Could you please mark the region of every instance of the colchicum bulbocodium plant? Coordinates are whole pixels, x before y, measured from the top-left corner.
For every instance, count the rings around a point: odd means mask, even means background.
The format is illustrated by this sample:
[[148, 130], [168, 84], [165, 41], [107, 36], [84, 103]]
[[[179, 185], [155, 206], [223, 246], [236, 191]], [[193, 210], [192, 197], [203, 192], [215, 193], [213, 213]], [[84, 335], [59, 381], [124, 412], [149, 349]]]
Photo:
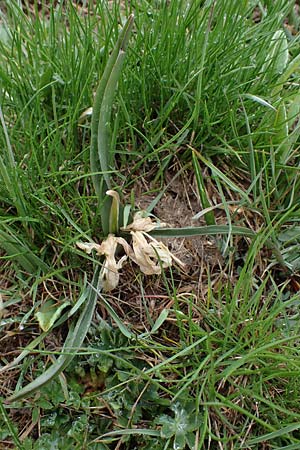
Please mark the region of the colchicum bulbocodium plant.
[[[122, 232], [130, 233], [132, 243], [130, 244], [123, 238], [110, 233], [107, 238], [103, 240], [101, 244], [86, 242], [78, 242], [76, 243], [79, 248], [89, 254], [94, 250], [98, 255], [105, 257], [100, 274], [100, 287], [105, 291], [110, 291], [117, 287], [119, 280], [119, 271], [128, 258], [138, 265], [141, 271], [147, 275], [161, 274], [162, 269], [167, 268], [172, 266], [173, 262], [177, 263], [179, 267], [184, 267], [183, 263], [169, 251], [169, 249], [161, 242], [152, 237], [149, 232], [159, 227], [165, 226], [167, 224], [154, 222], [149, 216], [145, 218], [144, 212], [140, 211], [135, 214], [132, 223], [126, 227], [121, 228]], [[111, 190], [106, 193], [114, 198], [113, 205], [115, 201], [119, 202], [119, 195], [114, 191]], [[117, 262], [117, 249], [118, 245], [122, 247], [125, 253]]]
[[[114, 95], [121, 72], [133, 22], [133, 15], [131, 15], [124, 26], [108, 61], [96, 92], [93, 108], [86, 111], [92, 112], [90, 161], [91, 165], [92, 179], [100, 207], [101, 222], [104, 239], [101, 244], [90, 242], [77, 242], [76, 246], [90, 255], [94, 250], [98, 256], [104, 259], [102, 267], [100, 271], [99, 286], [103, 291], [112, 291], [119, 283], [119, 272], [128, 258], [138, 265], [141, 271], [147, 275], [160, 274], [162, 269], [169, 267], [175, 262], [182, 268], [183, 264], [169, 251], [167, 247], [149, 234], [153, 230], [164, 225], [156, 222], [149, 217], [145, 217], [142, 212], [137, 212], [134, 216], [133, 221], [130, 225], [121, 227], [119, 225], [120, 198], [118, 193], [111, 188], [112, 183], [110, 174], [114, 166], [114, 150], [111, 145], [109, 124]], [[123, 250], [123, 256], [117, 260], [120, 246]], [[128, 236], [128, 241], [120, 236], [120, 231]], [[84, 113], [81, 117], [88, 115]]]

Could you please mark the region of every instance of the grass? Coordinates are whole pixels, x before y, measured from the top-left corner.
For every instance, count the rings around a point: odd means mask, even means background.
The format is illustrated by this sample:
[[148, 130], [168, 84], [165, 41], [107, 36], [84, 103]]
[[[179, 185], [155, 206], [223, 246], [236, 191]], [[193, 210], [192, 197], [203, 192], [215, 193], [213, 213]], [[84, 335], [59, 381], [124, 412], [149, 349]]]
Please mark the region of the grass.
[[[122, 3], [88, 2], [81, 7], [71, 3], [22, 9], [18, 1], [0, 2], [0, 123], [0, 236], [1, 258], [0, 310], [1, 348], [0, 448], [57, 449], [296, 449], [300, 447], [299, 270], [299, 67], [299, 17], [293, 1], [231, 1], [174, 0], [167, 2], [141, 0]], [[112, 111], [110, 124], [111, 150], [115, 156], [115, 166], [108, 172], [113, 186], [132, 209], [146, 208], [174, 228], [206, 224], [206, 235], [183, 240], [168, 236], [168, 247], [186, 263], [184, 272], [176, 267], [148, 277], [130, 262], [122, 268], [120, 285], [110, 293], [99, 292], [97, 281], [101, 261], [76, 249], [76, 241], [100, 241], [104, 234], [100, 221], [101, 205], [93, 186], [90, 164], [91, 125], [89, 119], [79, 120], [82, 113], [93, 104], [94, 94], [119, 33], [121, 25], [132, 12], [136, 17]], [[49, 329], [41, 331], [37, 313], [48, 311]], [[36, 389], [24, 398], [17, 395], [33, 381]]]

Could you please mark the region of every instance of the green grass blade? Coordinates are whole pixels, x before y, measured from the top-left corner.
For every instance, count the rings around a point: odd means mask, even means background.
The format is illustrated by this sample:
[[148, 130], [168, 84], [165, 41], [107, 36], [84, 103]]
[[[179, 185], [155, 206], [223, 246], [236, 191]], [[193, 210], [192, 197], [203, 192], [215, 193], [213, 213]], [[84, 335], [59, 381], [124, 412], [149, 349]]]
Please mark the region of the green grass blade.
[[273, 110], [273, 111], [277, 111], [275, 110], [277, 109], [268, 102], [264, 99], [263, 98], [256, 95], [251, 94], [247, 93], [246, 93], [241, 96], [243, 98], [247, 98], [255, 102], [256, 102], [261, 105]]
[[269, 50], [266, 56], [266, 60], [262, 68], [262, 72], [265, 73], [265, 77], [271, 78], [274, 75], [278, 74], [282, 74], [286, 68], [288, 61], [289, 54], [288, 49], [288, 44], [285, 32], [282, 30], [277, 30], [274, 34], [270, 41]]
[[156, 320], [150, 332], [150, 334], [155, 333], [162, 325], [168, 317], [169, 315], [169, 310], [167, 309], [163, 309], [159, 316]]
[[45, 262], [40, 258], [29, 248], [27, 244], [21, 241], [14, 233], [9, 231], [5, 231], [0, 229], [0, 247], [5, 250], [9, 258], [15, 261], [26, 271], [30, 273], [34, 273], [38, 270], [46, 271], [50, 269]]
[[3, 114], [1, 106], [0, 107], [0, 119], [1, 123], [4, 133], [6, 142], [7, 150], [8, 161], [9, 165], [11, 168], [15, 168], [16, 166], [16, 164], [12, 148], [9, 137]]
[[274, 447], [274, 450], [298, 450], [299, 448], [299, 444], [300, 446], [299, 442], [297, 443], [292, 444], [282, 447], [283, 446], [278, 447]]
[[0, 158], [0, 175], [9, 194], [12, 202], [21, 217], [25, 217], [27, 215], [25, 206], [26, 204], [22, 190], [21, 184], [18, 175], [17, 171], [17, 167], [9, 137], [3, 114], [1, 106], [0, 107], [0, 120], [3, 130], [5, 138], [6, 144], [6, 154], [5, 163], [1, 155]]
[[253, 184], [253, 192], [254, 198], [256, 201], [257, 195], [257, 183], [255, 183], [255, 181], [257, 177], [257, 173], [256, 166], [257, 166], [256, 159], [256, 154], [253, 143], [251, 130], [248, 116], [243, 102], [241, 98], [241, 100], [245, 119], [245, 124], [247, 132], [248, 143], [249, 149], [249, 156], [250, 168], [251, 180]]
[[202, 97], [203, 83], [203, 75], [208, 44], [211, 29], [211, 25], [213, 17], [214, 10], [215, 4], [214, 0], [208, 5], [208, 9], [205, 13], [209, 11], [204, 39], [203, 43], [199, 46], [201, 50], [201, 58], [198, 78], [197, 81], [197, 85], [195, 99], [195, 104], [193, 112], [194, 126], [194, 130], [196, 129], [199, 121], [200, 108], [201, 104]]
[[[299, 423], [294, 423], [284, 427], [280, 429], [263, 435], [253, 439], [252, 439], [246, 443], [249, 445], [257, 444], [259, 443], [272, 440], [279, 437], [286, 437], [287, 434], [299, 429], [300, 427], [300, 423], [298, 422]], [[300, 445], [300, 442], [297, 444]]]
[[272, 139], [272, 143], [277, 147], [276, 155], [278, 159], [278, 163], [282, 165], [286, 164], [288, 158], [290, 153], [291, 148], [289, 140], [289, 135], [288, 122], [286, 108], [284, 102], [281, 102], [278, 108], [276, 113], [273, 127], [274, 131], [274, 135]]
[[211, 169], [212, 173], [212, 175], [217, 177], [228, 187], [234, 191], [240, 194], [241, 198], [242, 198], [249, 204], [251, 203], [249, 198], [247, 194], [234, 183], [218, 168], [210, 161], [207, 159], [201, 154], [195, 150], [194, 150], [198, 158], [206, 165]]
[[[194, 152], [192, 152], [192, 157], [193, 165], [195, 173], [198, 189], [199, 194], [203, 210], [211, 207], [211, 205], [208, 199], [207, 193], [205, 187], [203, 178], [200, 166], [197, 158]], [[215, 219], [213, 211], [210, 211], [206, 213], [205, 212], [204, 217], [207, 225], [215, 225]]]
[[7, 427], [7, 428], [9, 431], [16, 447], [17, 448], [21, 450], [24, 448], [16, 432], [16, 430], [12, 424], [4, 407], [2, 401], [0, 397], [0, 413], [2, 414], [3, 420]]
[[282, 90], [284, 85], [289, 78], [295, 71], [299, 69], [300, 61], [300, 55], [297, 55], [289, 64], [286, 68], [282, 75], [280, 77], [276, 84], [276, 86], [273, 90], [272, 93], [272, 97], [275, 97], [279, 95]]
[[[101, 435], [101, 440], [107, 437], [117, 436], [122, 435], [126, 436], [135, 435], [141, 435], [154, 436], [159, 437], [160, 435], [160, 431], [148, 429], [136, 428], [134, 429], [125, 429], [112, 431]], [[97, 442], [96, 438], [93, 442]]]
[[44, 332], [42, 333], [29, 344], [15, 359], [3, 367], [0, 368], [0, 374], [15, 367], [35, 348], [38, 344], [42, 342], [45, 337], [50, 333], [50, 331], [48, 332]]
[[134, 334], [126, 327], [113, 308], [105, 298], [104, 296], [100, 294], [100, 297], [106, 308], [108, 312], [112, 318], [115, 322], [122, 334], [129, 339], [133, 338], [134, 336]]

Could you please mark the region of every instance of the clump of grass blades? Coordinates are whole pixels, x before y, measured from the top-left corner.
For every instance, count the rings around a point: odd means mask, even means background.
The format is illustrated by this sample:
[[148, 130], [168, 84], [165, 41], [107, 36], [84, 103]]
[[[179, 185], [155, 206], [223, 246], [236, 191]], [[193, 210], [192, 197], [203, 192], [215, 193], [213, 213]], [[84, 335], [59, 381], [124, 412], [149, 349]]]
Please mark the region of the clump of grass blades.
[[[282, 33], [282, 21], [294, 2], [261, 2], [261, 20], [255, 26], [252, 21], [253, 8], [250, 2], [187, 2], [178, 0], [170, 3], [130, 2], [137, 20], [116, 102], [112, 105], [113, 88], [100, 130], [105, 130], [111, 107], [117, 115], [112, 131], [112, 140], [106, 137], [104, 165], [98, 159], [89, 172], [89, 130], [84, 124], [78, 132], [77, 124], [81, 111], [92, 104], [92, 91], [97, 82], [95, 74], [102, 73], [117, 35], [120, 16], [118, 5], [110, 12], [100, 1], [93, 11], [95, 16], [80, 17], [70, 2], [67, 19], [61, 4], [50, 12], [49, 20], [38, 18], [32, 23], [13, 1], [9, 10], [10, 20], [16, 27], [8, 25], [6, 42], [1, 40], [2, 126], [3, 151], [0, 167], [3, 180], [0, 190], [1, 213], [4, 218], [0, 225], [1, 245], [13, 261], [17, 261], [25, 271], [19, 277], [43, 273], [35, 282], [35, 288], [54, 271], [51, 248], [55, 247], [58, 262], [78, 270], [78, 260], [71, 260], [70, 249], [80, 237], [105, 235], [109, 232], [110, 205], [100, 228], [97, 203], [103, 206], [107, 187], [118, 188], [121, 177], [113, 165], [114, 155], [119, 164], [157, 163], [162, 177], [175, 152], [188, 164], [193, 160], [202, 207], [208, 209], [205, 217], [207, 226], [200, 229], [152, 230], [153, 237], [187, 236], [203, 234], [236, 234], [251, 238], [250, 248], [238, 261], [230, 259], [223, 271], [228, 278], [221, 288], [207, 268], [208, 286], [205, 296], [178, 292], [170, 273], [163, 275], [171, 305], [165, 308], [146, 331], [139, 334], [132, 330], [113, 297], [101, 296], [101, 301], [115, 325], [114, 330], [98, 316], [101, 326], [97, 328], [92, 316], [99, 293], [97, 262], [92, 257], [89, 263], [95, 277], [90, 285], [80, 280], [81, 296], [53, 326], [59, 327], [81, 310], [57, 359], [51, 368], [12, 398], [16, 400], [40, 390], [42, 399], [27, 400], [29, 405], [38, 405], [47, 414], [43, 399], [47, 398], [58, 418], [54, 425], [41, 421], [42, 433], [49, 433], [54, 442], [60, 432], [61, 408], [79, 418], [78, 410], [85, 419], [77, 425], [89, 431], [84, 444], [109, 447], [122, 440], [124, 447], [164, 448], [203, 445], [253, 446], [268, 442], [277, 446], [297, 446], [299, 442], [297, 405], [289, 392], [299, 392], [297, 343], [299, 334], [298, 297], [269, 270], [270, 260], [260, 269], [255, 262], [263, 245], [280, 237], [287, 263], [297, 258], [293, 244], [299, 233], [297, 227], [280, 234], [281, 226], [296, 219], [298, 130], [292, 131], [297, 98], [292, 85], [298, 81], [297, 57], [293, 57], [298, 44]], [[205, 180], [201, 171], [204, 166], [208, 168], [220, 193], [238, 195], [243, 207], [254, 201], [254, 207], [263, 211], [266, 225], [258, 235], [246, 227], [231, 225], [215, 225]], [[36, 350], [42, 356], [44, 332], [16, 358], [23, 369], [16, 386], [21, 386], [30, 361], [27, 354]], [[64, 444], [83, 448], [82, 436], [68, 423], [68, 433], [64, 432]], [[96, 402], [87, 404], [81, 385], [98, 377], [103, 384], [87, 399]], [[55, 377], [64, 369], [70, 382], [69, 387], [60, 376], [64, 394], [70, 389], [70, 398], [58, 395], [56, 401], [49, 391], [61, 390]], [[6, 412], [10, 407], [0, 405], [4, 421], [18, 448], [21, 440]], [[233, 180], [236, 170], [226, 172], [233, 163], [248, 176], [249, 186], [242, 186]], [[99, 389], [108, 406], [103, 416], [111, 415], [104, 425], [95, 412], [104, 410], [99, 401]], [[96, 184], [96, 196], [91, 195], [90, 175], [103, 182], [103, 188]], [[91, 347], [79, 349], [88, 330]], [[81, 383], [75, 383], [73, 376], [77, 367]], [[94, 129], [98, 130], [99, 122], [94, 115]], [[119, 233], [120, 222], [110, 230]], [[33, 408], [32, 424], [38, 411]], [[292, 186], [291, 190], [285, 187], [286, 179]], [[44, 445], [42, 438], [35, 445]]]

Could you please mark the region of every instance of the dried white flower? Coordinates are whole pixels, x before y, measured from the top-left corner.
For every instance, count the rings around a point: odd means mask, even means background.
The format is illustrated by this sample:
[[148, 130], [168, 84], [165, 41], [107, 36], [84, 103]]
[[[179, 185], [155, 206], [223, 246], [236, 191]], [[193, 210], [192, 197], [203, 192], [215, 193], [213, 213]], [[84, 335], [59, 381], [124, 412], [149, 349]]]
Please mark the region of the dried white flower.
[[88, 254], [91, 254], [92, 252], [92, 250], [96, 250], [98, 254], [99, 250], [100, 252], [101, 246], [98, 244], [94, 243], [80, 242], [76, 242], [77, 247], [84, 251]]
[[132, 243], [133, 251], [128, 256], [138, 265], [143, 273], [147, 275], [160, 274], [162, 268], [171, 267], [173, 260], [181, 266], [184, 266], [182, 262], [172, 254], [166, 246], [162, 242], [158, 241], [148, 234], [151, 231], [156, 228], [166, 226], [166, 224], [154, 222], [150, 217], [144, 217], [142, 212], [137, 212], [134, 216], [133, 222], [123, 230], [126, 231], [130, 231], [132, 238]]
[[139, 266], [141, 271], [146, 275], [159, 274], [161, 273], [161, 267], [166, 268], [172, 266], [172, 256], [170, 252], [164, 244], [155, 240], [151, 242], [147, 242], [146, 235], [149, 239], [149, 235], [140, 231], [131, 231], [132, 239], [133, 252], [129, 255], [132, 260]]
[[83, 123], [86, 117], [92, 116], [93, 110], [93, 109], [94, 108], [90, 107], [88, 108], [83, 112], [79, 118], [78, 122], [81, 123]]
[[118, 284], [119, 280], [119, 271], [122, 267], [128, 256], [124, 255], [119, 261], [116, 261], [115, 255], [118, 244], [122, 245], [127, 255], [130, 251], [130, 247], [127, 242], [123, 238], [115, 236], [111, 234], [101, 243], [101, 245], [93, 243], [85, 243], [77, 242], [76, 245], [87, 253], [90, 254], [92, 250], [96, 250], [97, 254], [100, 256], [105, 256], [105, 260], [102, 267], [100, 274], [100, 278], [102, 286], [104, 291], [110, 291], [114, 289]]
[[[184, 264], [170, 252], [168, 248], [161, 242], [153, 238], [148, 232], [159, 226], [163, 226], [166, 224], [158, 224], [149, 217], [143, 217], [142, 212], [135, 213], [133, 222], [127, 227], [122, 230], [129, 231], [132, 237], [132, 247], [123, 238], [110, 234], [101, 244], [76, 242], [76, 245], [88, 254], [95, 250], [99, 256], [105, 256], [105, 260], [102, 267], [100, 275], [103, 289], [105, 291], [113, 290], [118, 284], [119, 280], [119, 271], [128, 257], [138, 265], [143, 273], [147, 275], [161, 274], [162, 268], [171, 267], [174, 260], [179, 266], [184, 267]], [[122, 246], [126, 254], [117, 262], [115, 255], [118, 244]], [[111, 191], [107, 191], [109, 195], [112, 195]]]
[[144, 212], [140, 211], [134, 214], [133, 222], [125, 228], [122, 228], [122, 230], [127, 231], [140, 231], [148, 233], [149, 232], [156, 228], [166, 226], [166, 224], [164, 223], [159, 223], [155, 222], [148, 216], [149, 217], [144, 217]]

